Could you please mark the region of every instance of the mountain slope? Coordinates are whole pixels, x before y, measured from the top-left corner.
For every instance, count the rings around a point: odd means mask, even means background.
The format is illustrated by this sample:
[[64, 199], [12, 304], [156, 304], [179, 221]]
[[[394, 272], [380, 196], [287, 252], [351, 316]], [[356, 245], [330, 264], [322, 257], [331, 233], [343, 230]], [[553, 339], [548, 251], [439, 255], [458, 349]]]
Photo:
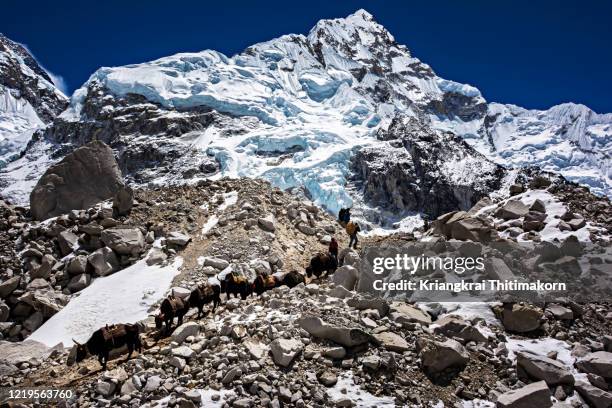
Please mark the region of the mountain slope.
[[0, 34], [0, 168], [16, 156], [27, 143], [34, 131], [51, 122], [67, 105], [67, 98], [55, 86], [51, 78], [37, 62], [25, 47]]
[[[599, 193], [610, 194], [609, 165], [599, 163], [609, 153], [605, 142], [610, 116], [583, 115], [585, 119], [573, 119], [574, 113], [563, 114], [561, 107], [552, 108], [543, 120], [540, 113], [496, 104], [488, 104], [476, 88], [438, 77], [430, 67], [416, 58], [366, 11], [360, 10], [346, 18], [320, 20], [307, 36], [292, 34], [254, 45], [231, 58], [215, 51], [178, 54], [145, 63], [112, 68], [100, 68], [72, 97], [69, 106], [28, 150], [25, 155], [0, 174], [3, 195], [17, 202], [26, 202], [31, 182], [44, 171], [44, 167], [75, 147], [94, 139], [103, 140], [115, 150], [122, 170], [130, 182], [138, 185], [191, 183], [203, 178], [226, 176], [263, 177], [282, 189], [302, 188], [309, 198], [333, 212], [344, 206], [363, 206], [365, 215], [370, 205], [355, 186], [351, 158], [363, 148], [384, 148], [388, 143], [377, 139], [378, 130], [385, 131], [396, 117], [414, 118], [439, 139], [445, 130], [464, 138], [476, 149], [494, 161], [507, 165], [540, 165], [597, 188]], [[533, 153], [529, 139], [543, 137], [544, 153]], [[456, 166], [457, 177], [467, 179], [474, 168]], [[570, 159], [558, 160], [557, 143], [564, 143]], [[466, 153], [489, 168], [487, 159], [468, 147]], [[487, 194], [501, 179], [490, 185], [477, 186], [477, 190]], [[531, 122], [538, 122], [538, 133], [533, 132]], [[550, 134], [559, 134], [559, 140], [552, 138]]]

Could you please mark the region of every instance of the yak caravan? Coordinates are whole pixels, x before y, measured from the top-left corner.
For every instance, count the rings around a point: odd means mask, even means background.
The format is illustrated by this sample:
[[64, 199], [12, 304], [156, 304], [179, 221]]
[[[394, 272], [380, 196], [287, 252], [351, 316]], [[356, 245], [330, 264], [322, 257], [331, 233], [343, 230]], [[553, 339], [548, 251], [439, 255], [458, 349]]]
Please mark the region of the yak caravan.
[[[5, 2], [0, 49], [0, 407], [232, 407], [384, 407], [439, 408], [612, 407], [612, 268], [611, 145], [610, 80], [610, 4], [589, 1], [573, 4], [448, 2], [377, 2], [367, 11], [344, 2], [279, 4], [267, 2], [169, 4], [122, 2], [121, 7], [80, 2], [77, 8], [51, 2]], [[568, 98], [590, 104], [564, 103]], [[281, 35], [288, 27], [299, 33]]]

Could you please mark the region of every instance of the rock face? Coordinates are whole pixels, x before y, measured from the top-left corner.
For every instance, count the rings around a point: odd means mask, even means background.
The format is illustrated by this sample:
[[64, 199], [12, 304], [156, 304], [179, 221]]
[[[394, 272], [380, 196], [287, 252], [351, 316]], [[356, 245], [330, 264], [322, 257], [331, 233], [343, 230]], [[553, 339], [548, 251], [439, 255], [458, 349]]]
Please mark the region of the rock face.
[[39, 180], [30, 195], [30, 206], [33, 217], [38, 220], [42, 220], [63, 214], [75, 209], [84, 209], [90, 207], [96, 203], [114, 197], [123, 187], [122, 175], [115, 160], [113, 151], [105, 143], [98, 141], [94, 141], [73, 151], [58, 163], [50, 167]]
[[[361, 148], [355, 155], [352, 164], [352, 168], [356, 175], [358, 184], [362, 186], [365, 200], [395, 213], [410, 211], [422, 211], [434, 218], [444, 213], [458, 209], [467, 210], [488, 193], [498, 188], [505, 172], [502, 167], [495, 165], [473, 149], [461, 139], [453, 135], [436, 131], [414, 119], [407, 120], [396, 118], [392, 122], [387, 131], [380, 131], [377, 138], [388, 142], [388, 145]], [[457, 177], [458, 170], [465, 174], [478, 174], [478, 177], [468, 178]]]
[[518, 389], [509, 391], [499, 396], [497, 403], [497, 408], [532, 408], [536, 407], [541, 408], [547, 408], [552, 406], [551, 395], [545, 381], [542, 381], [533, 383]]

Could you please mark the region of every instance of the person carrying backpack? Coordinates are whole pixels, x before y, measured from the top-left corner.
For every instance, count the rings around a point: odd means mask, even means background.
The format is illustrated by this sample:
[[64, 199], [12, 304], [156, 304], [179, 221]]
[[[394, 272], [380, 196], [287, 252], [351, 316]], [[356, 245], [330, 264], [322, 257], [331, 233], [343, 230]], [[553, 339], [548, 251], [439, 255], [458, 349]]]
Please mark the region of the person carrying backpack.
[[346, 227], [346, 231], [350, 238], [349, 244], [349, 248], [356, 248], [358, 241], [357, 235], [360, 231], [360, 227], [359, 226], [356, 222], [351, 221], [347, 223]]

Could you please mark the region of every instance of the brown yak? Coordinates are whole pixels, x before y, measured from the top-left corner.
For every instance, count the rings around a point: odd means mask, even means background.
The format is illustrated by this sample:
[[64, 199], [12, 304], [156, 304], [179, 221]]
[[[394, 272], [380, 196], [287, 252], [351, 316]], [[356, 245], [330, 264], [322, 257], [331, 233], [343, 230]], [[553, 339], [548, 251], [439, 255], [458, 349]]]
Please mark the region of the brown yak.
[[314, 274], [318, 279], [323, 273], [323, 272], [327, 271], [327, 275], [334, 273], [337, 267], [337, 262], [336, 258], [329, 254], [318, 253], [311, 259], [310, 264], [306, 269], [306, 275], [310, 278]]
[[284, 275], [280, 280], [280, 285], [285, 285], [289, 287], [289, 288], [293, 288], [301, 283], [305, 283], [305, 280], [304, 275], [295, 270], [292, 270]]
[[169, 333], [175, 316], [178, 319], [177, 326], [180, 326], [183, 322], [183, 318], [189, 309], [189, 302], [176, 296], [172, 293], [162, 301], [159, 312], [155, 317], [155, 323], [158, 330], [162, 329], [162, 325], [165, 324], [165, 331]]
[[95, 331], [89, 339], [82, 345], [73, 339], [76, 346], [76, 362], [82, 361], [89, 355], [93, 355], [97, 356], [103, 370], [106, 370], [106, 366], [111, 350], [127, 346], [128, 352], [127, 361], [131, 358], [132, 353], [135, 349], [140, 353], [142, 347], [139, 335], [139, 326], [131, 324], [116, 324], [110, 326], [108, 325]]
[[279, 286], [280, 282], [275, 276], [271, 275], [258, 274], [254, 281], [252, 285], [254, 292], [260, 295], [264, 292]]
[[203, 309], [204, 305], [213, 302], [213, 307], [212, 312], [214, 312], [218, 304], [220, 304], [220, 295], [221, 289], [219, 285], [205, 283], [197, 286], [191, 293], [188, 300], [190, 307], [198, 307], [198, 313], [197, 318], [199, 319], [203, 313]]
[[252, 291], [252, 287], [245, 276], [235, 274], [230, 271], [221, 282], [221, 292], [227, 293], [227, 300], [229, 300], [232, 293], [236, 298], [239, 294], [243, 301], [250, 295]]

